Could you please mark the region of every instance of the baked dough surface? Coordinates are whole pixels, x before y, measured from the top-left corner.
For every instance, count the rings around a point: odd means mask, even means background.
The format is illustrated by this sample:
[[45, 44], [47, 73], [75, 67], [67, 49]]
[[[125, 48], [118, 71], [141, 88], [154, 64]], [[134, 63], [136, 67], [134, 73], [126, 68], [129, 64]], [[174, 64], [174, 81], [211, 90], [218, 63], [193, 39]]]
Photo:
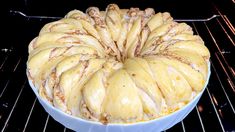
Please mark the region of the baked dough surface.
[[207, 78], [210, 53], [200, 36], [194, 35], [191, 27], [185, 23], [179, 23], [175, 22], [168, 12], [160, 13], [156, 13], [151, 7], [141, 11], [139, 8], [121, 9], [115, 4], [109, 4], [105, 11], [101, 11], [96, 7], [89, 7], [85, 13], [78, 10], [70, 11], [63, 19], [46, 24], [41, 30], [39, 34], [29, 45], [29, 53], [27, 65], [27, 73], [29, 78], [37, 89], [41, 97], [49, 102], [55, 107], [71, 115], [90, 120], [97, 121], [104, 123], [126, 123], [144, 121], [154, 119], [171, 113], [181, 108], [194, 98], [204, 87]]

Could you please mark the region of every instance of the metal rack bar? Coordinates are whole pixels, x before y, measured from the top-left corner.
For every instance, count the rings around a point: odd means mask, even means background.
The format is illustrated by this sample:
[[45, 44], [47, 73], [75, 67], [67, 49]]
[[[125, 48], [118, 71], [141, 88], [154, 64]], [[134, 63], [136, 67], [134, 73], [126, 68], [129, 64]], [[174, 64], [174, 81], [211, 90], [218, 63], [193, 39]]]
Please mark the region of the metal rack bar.
[[220, 10], [219, 10], [215, 4], [213, 4], [214, 7], [218, 13], [222, 18], [226, 24], [230, 29], [235, 36], [235, 29], [233, 25], [227, 17], [227, 16], [222, 14]]
[[[28, 15], [20, 11], [10, 10], [10, 13], [13, 15], [18, 15], [28, 19], [52, 19], [57, 20], [63, 18], [63, 17], [46, 16], [40, 16]], [[186, 19], [188, 18], [182, 19], [174, 19], [175, 21], [180, 22], [204, 22], [212, 20], [212, 19], [220, 17], [220, 15], [212, 15], [212, 16], [208, 18], [194, 19]]]
[[25, 88], [26, 81], [26, 79], [21, 87], [21, 89], [14, 103], [13, 107], [10, 112], [10, 113], [7, 118], [7, 120], [6, 120], [2, 129], [2, 132], [4, 132], [5, 128], [6, 129], [8, 122], [11, 117], [12, 114], [19, 99], [21, 95], [24, 88]]
[[38, 19], [53, 19], [57, 20], [63, 18], [61, 17], [44, 16], [30, 16], [20, 11], [10, 10], [9, 13], [13, 15], [18, 15], [28, 19], [35, 19], [33, 18]]
[[0, 95], [0, 99], [1, 98], [7, 87], [10, 81], [11, 80], [7, 80], [7, 81]]
[[4, 59], [0, 67], [0, 71], [1, 70], [8, 58], [8, 54]]
[[[212, 33], [209, 28], [205, 22], [203, 22], [206, 27], [206, 28], [214, 43], [216, 47], [220, 53], [220, 54], [222, 57], [224, 61], [227, 66], [227, 67], [231, 67], [230, 66], [222, 53], [222, 51], [218, 45], [218, 44]], [[231, 79], [226, 69], [225, 68], [217, 55], [216, 53], [216, 55], [217, 57], [220, 62], [221, 65], [223, 69], [226, 74], [226, 76], [229, 78], [227, 79], [231, 81], [232, 85], [234, 85], [232, 81], [231, 80]], [[234, 91], [235, 93], [235, 89], [234, 87]]]
[[225, 90], [221, 80], [214, 65], [212, 61], [211, 64], [211, 65], [215, 72], [215, 74], [219, 81], [221, 87], [230, 105], [230, 106], [232, 109], [235, 115], [235, 110], [232, 103], [231, 103], [230, 99], [227, 94], [227, 92]]
[[[231, 80], [231, 79], [225, 67], [219, 57], [217, 53], [215, 53], [215, 55], [221, 66], [225, 73], [228, 78], [228, 80], [232, 81]], [[232, 69], [229, 68], [231, 67], [227, 65], [230, 70]], [[235, 93], [235, 88], [233, 90]], [[233, 73], [232, 71], [230, 72]], [[231, 74], [233, 75], [235, 74]], [[235, 76], [233, 76], [233, 77], [234, 77]]]
[[196, 19], [174, 19], [175, 21], [180, 22], [206, 22], [212, 20], [212, 19], [220, 17], [220, 15], [212, 15], [212, 16], [208, 18]]
[[[233, 105], [232, 105], [230, 100], [223, 86], [216, 70], [213, 63], [211, 61], [212, 66], [215, 70], [215, 73], [217, 77], [218, 78], [222, 89], [225, 94], [226, 98], [230, 105], [232, 109], [232, 110], [234, 114], [234, 110]], [[216, 108], [215, 107], [214, 101], [212, 99], [211, 94], [208, 88], [207, 87], [207, 92], [209, 96], [211, 101], [217, 117], [219, 121], [221, 127], [224, 132], [224, 128], [220, 118], [218, 114], [218, 112]], [[206, 24], [207, 23], [203, 22], [207, 27], [205, 28], [209, 31], [208, 32], [212, 38], [214, 42], [215, 42], [214, 36], [212, 34], [210, 30]], [[199, 33], [194, 23], [194, 22], [192, 23], [195, 30], [198, 35], [199, 35]], [[222, 67], [223, 67], [225, 71], [225, 69], [223, 65], [220, 61], [221, 68]], [[219, 57], [216, 55], [218, 54], [214, 55], [217, 56], [217, 60], [221, 61], [220, 60]], [[216, 42], [215, 45], [216, 47], [216, 45], [218, 46]], [[229, 77], [228, 74], [227, 72], [227, 76]], [[229, 80], [231, 80], [230, 78]], [[232, 81], [231, 82], [232, 84]]]
[[183, 132], [186, 132], [185, 127], [183, 121], [181, 121], [181, 125], [182, 125]]
[[49, 116], [50, 117], [48, 113], [48, 115], [43, 129], [43, 132], [46, 132], [47, 125], [49, 120]]
[[14, 72], [15, 72], [18, 66], [22, 59], [21, 56], [18, 61], [17, 62], [17, 63], [14, 68], [13, 71]]
[[213, 100], [212, 99], [211, 94], [208, 88], [206, 88], [206, 90], [209, 96], [210, 100], [212, 103], [214, 110], [219, 121], [221, 127], [223, 131], [224, 132], [225, 132], [224, 127], [221, 121], [220, 117], [216, 108]]
[[24, 126], [23, 132], [25, 132], [26, 129], [31, 116], [33, 110], [37, 99], [36, 100], [36, 96], [33, 103], [33, 104], [28, 115], [26, 122]]
[[219, 24], [223, 30], [226, 35], [233, 45], [234, 47], [235, 45], [235, 43], [232, 39], [228, 33], [225, 29], [223, 25], [221, 23], [218, 18], [216, 19]]
[[202, 121], [201, 116], [198, 110], [198, 106], [196, 106], [196, 110], [199, 118], [200, 123], [202, 127], [203, 132], [205, 132], [205, 129]]

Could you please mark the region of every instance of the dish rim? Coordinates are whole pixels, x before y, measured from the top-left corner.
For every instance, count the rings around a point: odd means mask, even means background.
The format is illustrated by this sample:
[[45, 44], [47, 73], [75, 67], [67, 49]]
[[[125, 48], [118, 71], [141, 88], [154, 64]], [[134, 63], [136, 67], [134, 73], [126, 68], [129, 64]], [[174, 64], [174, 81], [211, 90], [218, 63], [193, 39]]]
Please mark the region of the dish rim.
[[[169, 114], [153, 119], [142, 121], [135, 122], [131, 123], [110, 123], [104, 124], [100, 122], [97, 121], [87, 120], [80, 117], [76, 117], [68, 114], [57, 108], [52, 105], [46, 100], [42, 98], [41, 97], [38, 92], [36, 88], [33, 84], [31, 79], [28, 77], [28, 73], [26, 68], [26, 73], [28, 80], [30, 86], [34, 93], [37, 97], [40, 100], [44, 102], [47, 106], [51, 108], [59, 114], [63, 114], [62, 115], [73, 119], [77, 121], [79, 121], [90, 124], [95, 125], [112, 126], [121, 126], [123, 127], [128, 126], [143, 125], [159, 121], [159, 120], [163, 120], [172, 116], [185, 110], [187, 106], [189, 106], [193, 103], [199, 98], [199, 100], [201, 96], [207, 87], [207, 85], [208, 85], [211, 73], [211, 62], [209, 61], [207, 62], [208, 68], [208, 72], [207, 79], [205, 83], [204, 88], [188, 103], [179, 109]], [[45, 110], [50, 116], [51, 114]], [[40, 101], [41, 106], [45, 109], [41, 103]]]

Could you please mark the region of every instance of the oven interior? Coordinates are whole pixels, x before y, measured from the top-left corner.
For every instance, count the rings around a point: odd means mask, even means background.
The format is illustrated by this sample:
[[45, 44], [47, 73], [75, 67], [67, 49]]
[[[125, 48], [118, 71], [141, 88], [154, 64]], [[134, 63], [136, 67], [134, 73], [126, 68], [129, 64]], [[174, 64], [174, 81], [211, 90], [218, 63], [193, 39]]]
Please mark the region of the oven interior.
[[211, 52], [211, 75], [209, 83], [204, 93], [196, 107], [193, 110], [185, 119], [167, 131], [193, 131], [197, 132], [204, 131], [235, 131], [235, 111], [234, 107], [235, 103], [235, 75], [234, 66], [235, 62], [234, 55], [235, 38], [234, 17], [234, 1], [230, 0], [225, 0], [222, 4], [218, 1], [195, 1], [177, 0], [158, 1], [148, 0], [150, 1], [138, 0], [134, 2], [121, 0], [117, 1], [93, 1], [89, 0], [83, 1], [72, 1], [66, 2], [65, 0], [60, 2], [53, 0], [49, 2], [45, 0], [39, 1], [25, 0], [23, 1], [11, 2], [6, 6], [7, 8], [4, 13], [6, 19], [3, 26], [3, 40], [0, 46], [0, 127], [3, 132], [32, 131], [48, 131], [67, 132], [72, 131], [58, 123], [44, 111], [43, 107], [39, 103], [29, 85], [27, 81], [26, 72], [26, 63], [28, 54], [27, 47], [30, 41], [38, 34], [41, 27], [47, 23], [62, 17], [69, 11], [73, 9], [78, 9], [83, 11], [90, 6], [96, 6], [103, 9], [110, 3], [117, 3], [121, 8], [138, 7], [142, 9], [150, 6], [154, 8], [156, 12], [163, 11], [169, 11], [177, 21], [185, 22], [191, 26], [196, 34], [200, 35]]

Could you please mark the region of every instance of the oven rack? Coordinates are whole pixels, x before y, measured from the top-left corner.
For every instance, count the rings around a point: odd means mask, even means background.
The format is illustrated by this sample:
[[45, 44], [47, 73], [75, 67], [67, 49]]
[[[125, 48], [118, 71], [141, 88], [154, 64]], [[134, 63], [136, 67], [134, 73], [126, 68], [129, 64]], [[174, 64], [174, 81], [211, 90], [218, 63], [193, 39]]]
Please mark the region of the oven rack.
[[[214, 15], [208, 18], [202, 19], [176, 19], [176, 21], [185, 22], [191, 26], [196, 34], [200, 35], [211, 52], [211, 75], [209, 83], [200, 100], [196, 107], [193, 110], [185, 119], [170, 129], [165, 132], [176, 131], [186, 132], [214, 131], [230, 132], [235, 131], [235, 111], [234, 107], [235, 103], [235, 82], [234, 59], [231, 58], [234, 56], [235, 36], [235, 29], [227, 16], [222, 14], [218, 10], [218, 15]], [[68, 132], [72, 131], [58, 123], [49, 115], [45, 112], [28, 84], [26, 74], [25, 75], [26, 69], [27, 54], [14, 46], [10, 48], [2, 48], [0, 51], [0, 127], [2, 132], [29, 131], [39, 131], [48, 132], [52, 131], [61, 132]], [[10, 10], [10, 13], [13, 17], [17, 15], [26, 19], [27, 23], [30, 23], [31, 19], [38, 19], [38, 21], [42, 21], [45, 19], [54, 20], [59, 19], [62, 17], [39, 16], [29, 16], [22, 12], [18, 11]], [[24, 45], [28, 45], [26, 42]]]

